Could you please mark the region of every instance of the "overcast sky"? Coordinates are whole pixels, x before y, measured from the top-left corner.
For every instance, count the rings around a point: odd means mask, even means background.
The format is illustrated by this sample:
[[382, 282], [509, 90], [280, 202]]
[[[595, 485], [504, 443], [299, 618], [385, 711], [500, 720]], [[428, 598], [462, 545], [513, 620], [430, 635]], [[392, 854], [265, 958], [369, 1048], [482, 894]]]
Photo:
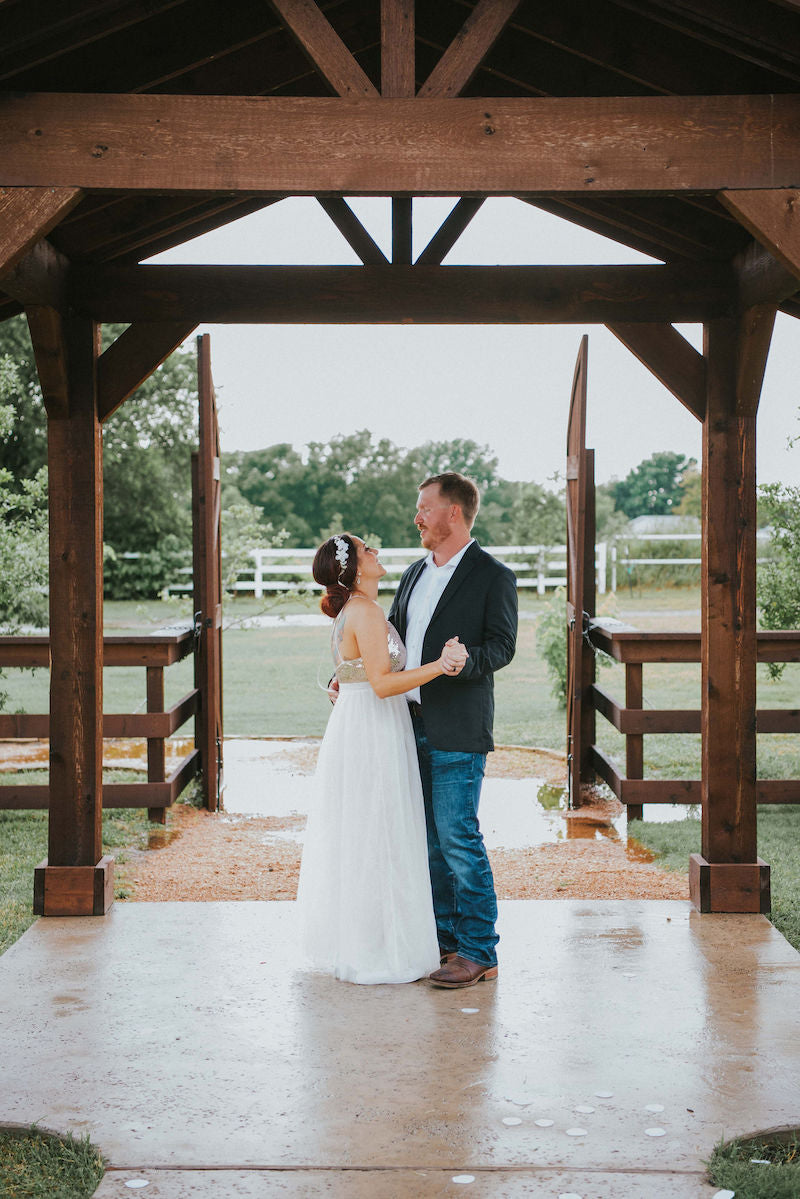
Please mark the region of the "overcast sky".
[[[286, 441], [298, 447], [365, 428], [405, 448], [433, 439], [469, 438], [495, 451], [503, 478], [546, 482], [564, 469], [566, 422], [574, 363], [582, 333], [589, 332], [588, 445], [595, 447], [597, 481], [620, 477], [657, 450], [671, 450], [700, 458], [700, 424], [602, 326], [217, 326], [200, 327], [211, 334], [212, 366], [218, 397], [224, 450], [255, 449]], [[444, 262], [448, 265], [646, 263], [654, 260], [512, 199], [488, 199]], [[356, 264], [359, 260], [314, 199], [291, 198], [150, 260], [158, 263]], [[800, 321], [778, 314], [758, 419], [758, 479], [800, 484], [800, 447], [787, 451], [787, 436], [800, 434]], [[390, 202], [382, 199], [359, 199], [350, 203], [385, 253], [390, 254]], [[451, 199], [414, 200], [415, 256], [425, 245], [455, 202]], [[680, 328], [699, 349], [700, 326]]]

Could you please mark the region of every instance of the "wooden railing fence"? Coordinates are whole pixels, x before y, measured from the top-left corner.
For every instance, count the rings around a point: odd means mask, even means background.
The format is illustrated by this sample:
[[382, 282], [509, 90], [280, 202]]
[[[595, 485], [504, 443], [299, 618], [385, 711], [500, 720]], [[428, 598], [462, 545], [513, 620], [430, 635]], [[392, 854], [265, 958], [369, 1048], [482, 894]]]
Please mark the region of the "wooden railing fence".
[[[104, 638], [104, 667], [143, 667], [146, 671], [146, 712], [103, 715], [103, 734], [106, 739], [146, 738], [147, 744], [147, 782], [103, 784], [103, 807], [147, 807], [151, 819], [163, 822], [166, 808], [172, 805], [198, 771], [200, 764], [200, 753], [196, 748], [186, 755], [170, 775], [166, 775], [166, 740], [199, 712], [200, 691], [195, 687], [165, 711], [164, 669], [194, 653], [195, 633], [190, 629], [177, 633], [158, 633], [147, 636], [109, 636]], [[49, 637], [45, 635], [0, 636], [0, 667], [49, 668]], [[49, 784], [0, 784], [0, 809], [47, 809], [49, 805]], [[0, 714], [0, 740], [36, 738], [46, 739], [49, 735], [49, 714]]]
[[[626, 807], [628, 818], [641, 818], [643, 804], [700, 804], [701, 798], [701, 780], [644, 779], [643, 774], [643, 738], [645, 734], [701, 733], [701, 714], [699, 709], [644, 709], [643, 668], [646, 663], [700, 663], [700, 632], [644, 632], [624, 623], [597, 618], [589, 623], [588, 636], [593, 646], [625, 665], [625, 703], [621, 703], [595, 682], [590, 686], [588, 698], [596, 713], [608, 720], [626, 738], [626, 767], [623, 775], [608, 755], [595, 744], [590, 747], [592, 766]], [[757, 635], [758, 661], [779, 663], [800, 662], [800, 631], [760, 631]], [[800, 803], [800, 779], [759, 779], [757, 785], [757, 801], [764, 804]], [[800, 709], [766, 709], [757, 711], [757, 733], [800, 733]]]

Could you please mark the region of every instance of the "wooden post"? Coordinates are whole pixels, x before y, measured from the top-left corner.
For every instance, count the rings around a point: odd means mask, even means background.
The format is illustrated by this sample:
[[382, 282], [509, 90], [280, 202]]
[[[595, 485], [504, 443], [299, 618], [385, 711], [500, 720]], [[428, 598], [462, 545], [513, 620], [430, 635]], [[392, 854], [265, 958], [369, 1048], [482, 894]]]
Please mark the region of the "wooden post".
[[[146, 686], [147, 712], [163, 712], [165, 696], [164, 679], [164, 668], [159, 666], [152, 667], [148, 666], [146, 670], [147, 681]], [[165, 742], [163, 738], [147, 738], [147, 772], [148, 782], [165, 782]], [[162, 807], [148, 808], [148, 820], [166, 825], [166, 809]]]
[[[627, 662], [625, 666], [625, 703], [627, 709], [643, 709], [643, 667], [641, 663]], [[626, 738], [626, 778], [631, 779], [643, 779], [643, 735], [627, 733]], [[626, 805], [626, 820], [643, 819], [643, 806], [639, 804]]]
[[704, 351], [707, 364], [707, 404], [703, 428], [703, 526], [701, 647], [702, 693], [702, 854], [690, 857], [690, 891], [694, 905], [704, 912], [763, 912], [769, 909], [769, 867], [756, 856], [756, 581], [755, 411], [738, 412], [736, 401], [740, 327], [736, 318], [711, 321], [705, 326]]
[[[596, 614], [596, 542], [594, 449], [585, 449], [584, 454], [584, 481], [583, 485], [585, 529], [583, 543], [584, 560], [583, 573], [583, 594], [582, 601], [584, 617], [593, 618]], [[592, 647], [587, 645], [582, 656], [582, 684], [580, 782], [591, 784], [595, 782], [592, 748], [596, 740], [596, 717], [591, 688], [596, 679], [596, 662]]]
[[113, 903], [113, 859], [102, 856], [102, 679], [103, 657], [102, 624], [102, 445], [96, 393], [97, 327], [87, 319], [68, 319], [64, 323], [68, 381], [68, 413], [48, 419], [48, 453], [50, 512], [50, 801], [48, 859], [35, 869], [34, 910], [39, 915], [103, 915]]

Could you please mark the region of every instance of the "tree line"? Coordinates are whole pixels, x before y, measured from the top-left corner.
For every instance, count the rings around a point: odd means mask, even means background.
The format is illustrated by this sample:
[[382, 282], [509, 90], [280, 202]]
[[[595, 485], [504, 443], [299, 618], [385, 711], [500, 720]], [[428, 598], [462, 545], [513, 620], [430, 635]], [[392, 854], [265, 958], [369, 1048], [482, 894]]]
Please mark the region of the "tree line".
[[[256, 450], [222, 454], [223, 539], [229, 576], [244, 564], [245, 550], [263, 545], [313, 546], [337, 530], [351, 529], [384, 546], [414, 544], [413, 518], [418, 484], [429, 475], [457, 469], [475, 479], [483, 497], [474, 533], [485, 545], [564, 544], [566, 523], [563, 479], [515, 482], [501, 476], [497, 457], [490, 448], [467, 438], [425, 442], [408, 450], [364, 430], [309, 444], [301, 451], [286, 442]], [[191, 453], [197, 441], [197, 391], [195, 353], [190, 345], [175, 352], [105, 424], [103, 432], [105, 583], [109, 598], [156, 596], [191, 552]], [[1, 395], [0, 482], [7, 549], [27, 529], [24, 562], [46, 568], [46, 419], [26, 322], [18, 316], [0, 324]], [[598, 486], [596, 496], [598, 538], [613, 536], [634, 515], [675, 513], [700, 514], [699, 474], [695, 460], [671, 451], [660, 451], [638, 465], [623, 479]], [[125, 326], [109, 325], [102, 330], [104, 348], [120, 335]], [[9, 605], [0, 598], [0, 619], [10, 619]], [[41, 585], [32, 603], [41, 614]]]

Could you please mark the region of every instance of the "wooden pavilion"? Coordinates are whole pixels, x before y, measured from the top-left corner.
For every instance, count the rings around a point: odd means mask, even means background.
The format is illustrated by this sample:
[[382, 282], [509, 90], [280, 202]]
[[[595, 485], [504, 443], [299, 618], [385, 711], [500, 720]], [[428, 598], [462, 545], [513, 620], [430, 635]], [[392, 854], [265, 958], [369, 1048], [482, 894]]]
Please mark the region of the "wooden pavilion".
[[[48, 879], [38, 910], [57, 913], [61, 883], [79, 893], [86, 913], [106, 910], [111, 863], [101, 859], [102, 617], [102, 422], [199, 322], [601, 323], [609, 327], [703, 425], [702, 780], [705, 907], [713, 911], [760, 910], [768, 890], [768, 869], [756, 860], [755, 428], [760, 388], [776, 310], [800, 314], [800, 0], [369, 0], [102, 0], [0, 0], [0, 320], [25, 310], [30, 326], [48, 415], [51, 522], [51, 781]], [[357, 267], [139, 266], [140, 260], [290, 195], [314, 195], [364, 263]], [[664, 265], [585, 267], [442, 267], [442, 260], [487, 196], [510, 195], [653, 256]], [[391, 262], [357, 220], [345, 197], [364, 194], [392, 196]], [[454, 208], [424, 251], [412, 261], [412, 196], [454, 196]], [[100, 322], [130, 323], [120, 340], [99, 356], [97, 332]], [[674, 322], [704, 323], [702, 355], [674, 329]]]

